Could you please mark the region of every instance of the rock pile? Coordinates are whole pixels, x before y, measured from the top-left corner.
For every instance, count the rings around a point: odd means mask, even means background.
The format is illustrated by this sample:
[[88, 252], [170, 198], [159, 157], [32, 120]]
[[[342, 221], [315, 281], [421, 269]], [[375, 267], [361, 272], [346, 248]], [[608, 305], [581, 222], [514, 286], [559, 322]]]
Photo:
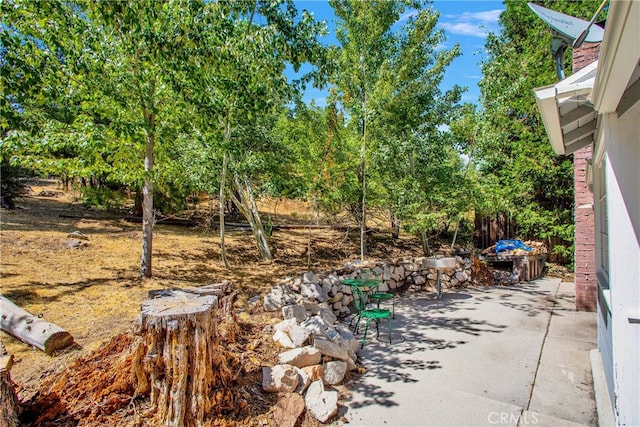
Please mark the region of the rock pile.
[[[288, 305], [282, 308], [284, 320], [274, 326], [273, 340], [286, 350], [279, 355], [279, 364], [272, 367], [263, 367], [263, 375], [262, 386], [265, 391], [287, 393], [278, 406], [281, 410], [277, 411], [278, 425], [294, 425], [305, 407], [318, 421], [325, 422], [337, 414], [338, 391], [325, 389], [325, 385], [336, 385], [342, 382], [347, 372], [356, 368], [358, 341], [347, 327], [339, 323], [337, 317], [327, 303], [315, 303], [307, 301], [303, 304]], [[304, 405], [300, 405], [300, 399], [291, 394], [304, 395]]]
[[[284, 279], [264, 297], [263, 304], [265, 311], [272, 312], [281, 311], [284, 320], [270, 328], [275, 343], [286, 350], [279, 355], [279, 365], [263, 368], [262, 386], [265, 391], [284, 393], [275, 410], [278, 425], [295, 425], [305, 407], [319, 422], [326, 422], [337, 414], [338, 392], [329, 388], [342, 382], [347, 372], [357, 369], [356, 361], [359, 342], [350, 330], [337, 319], [350, 315], [353, 298], [350, 287], [342, 284], [343, 280], [360, 276], [363, 269], [372, 270], [382, 281], [379, 291], [399, 293], [411, 289], [419, 289], [436, 284], [437, 272], [424, 267], [425, 258], [413, 258], [394, 261], [381, 261], [365, 264], [352, 263], [325, 273], [306, 272], [298, 277]], [[441, 282], [445, 288], [467, 286], [473, 283], [472, 274], [473, 259], [457, 257], [456, 267], [442, 273]]]

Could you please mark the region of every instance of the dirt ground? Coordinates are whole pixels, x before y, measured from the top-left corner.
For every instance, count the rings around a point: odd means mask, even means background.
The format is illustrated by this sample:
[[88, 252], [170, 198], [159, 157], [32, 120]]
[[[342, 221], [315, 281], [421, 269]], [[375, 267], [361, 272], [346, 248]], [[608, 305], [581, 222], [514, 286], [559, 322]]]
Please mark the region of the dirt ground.
[[[153, 279], [139, 278], [139, 265], [142, 242], [141, 225], [125, 221], [125, 212], [107, 212], [86, 208], [73, 200], [72, 194], [62, 191], [56, 181], [31, 182], [32, 195], [17, 199], [17, 210], [1, 210], [0, 252], [0, 292], [24, 309], [69, 331], [78, 345], [50, 357], [2, 332], [0, 337], [15, 360], [11, 373], [21, 400], [26, 402], [36, 394], [43, 384], [49, 382], [75, 361], [84, 360], [115, 337], [130, 333], [141, 304], [151, 290], [176, 287], [185, 288], [230, 280], [239, 292], [236, 308], [243, 336], [235, 350], [253, 365], [244, 381], [260, 384], [259, 366], [273, 364], [277, 352], [262, 331], [264, 326], [279, 321], [279, 317], [265, 314], [260, 304], [248, 304], [251, 297], [265, 294], [283, 277], [297, 275], [307, 270], [322, 271], [359, 258], [359, 239], [357, 229], [348, 232], [329, 229], [311, 230], [303, 229], [274, 231], [272, 239], [275, 260], [269, 263], [262, 262], [250, 232], [227, 232], [226, 239], [231, 268], [226, 270], [220, 262], [219, 239], [215, 230], [208, 234], [196, 227], [169, 226], [159, 223], [154, 227], [153, 254]], [[369, 257], [374, 258], [389, 258], [403, 255], [414, 256], [420, 253], [419, 241], [408, 236], [392, 242], [386, 233], [374, 233], [370, 238]], [[239, 424], [264, 425], [276, 397], [262, 395], [258, 390], [242, 413], [234, 415]], [[301, 212], [307, 212], [305, 205], [282, 202], [264, 206], [272, 216], [274, 225], [301, 221]], [[77, 231], [88, 236], [88, 246], [76, 249], [67, 248], [68, 234]]]

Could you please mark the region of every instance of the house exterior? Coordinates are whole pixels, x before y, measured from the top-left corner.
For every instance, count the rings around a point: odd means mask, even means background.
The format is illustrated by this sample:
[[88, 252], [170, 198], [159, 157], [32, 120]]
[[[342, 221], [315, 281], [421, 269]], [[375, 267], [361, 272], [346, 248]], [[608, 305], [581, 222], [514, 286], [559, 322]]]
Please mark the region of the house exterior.
[[576, 221], [579, 217], [578, 210], [593, 211], [595, 252], [595, 288], [598, 328], [598, 348], [601, 359], [615, 425], [624, 426], [640, 426], [640, 1], [611, 1], [603, 40], [600, 48], [599, 59], [554, 85], [535, 89], [535, 95], [553, 150], [559, 154], [573, 154], [576, 162], [584, 161], [588, 167], [584, 178], [593, 195], [593, 204], [578, 202]]

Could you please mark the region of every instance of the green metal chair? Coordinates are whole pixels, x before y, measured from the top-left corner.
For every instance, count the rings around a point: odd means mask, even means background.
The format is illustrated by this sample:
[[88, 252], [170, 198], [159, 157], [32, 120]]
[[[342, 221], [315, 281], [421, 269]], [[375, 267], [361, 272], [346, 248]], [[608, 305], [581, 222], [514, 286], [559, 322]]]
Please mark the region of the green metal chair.
[[[380, 308], [380, 301], [391, 301], [392, 305], [392, 318], [395, 319], [395, 297], [393, 293], [387, 292], [383, 292], [375, 291], [367, 295], [369, 300], [376, 303], [377, 307]], [[374, 271], [367, 269], [362, 269], [360, 275], [363, 278], [374, 279], [378, 280], [382, 282], [378, 276]]]
[[390, 345], [391, 343], [391, 313], [388, 309], [372, 308], [367, 308], [367, 295], [360, 286], [352, 285], [351, 287], [354, 300], [354, 306], [357, 312], [351, 322], [352, 323], [355, 321], [354, 333], [359, 334], [360, 320], [365, 319], [366, 321], [364, 334], [361, 343], [361, 348], [363, 348], [365, 344], [370, 321], [373, 320], [376, 324], [377, 339], [379, 336], [379, 323], [381, 319], [388, 319], [388, 337]]

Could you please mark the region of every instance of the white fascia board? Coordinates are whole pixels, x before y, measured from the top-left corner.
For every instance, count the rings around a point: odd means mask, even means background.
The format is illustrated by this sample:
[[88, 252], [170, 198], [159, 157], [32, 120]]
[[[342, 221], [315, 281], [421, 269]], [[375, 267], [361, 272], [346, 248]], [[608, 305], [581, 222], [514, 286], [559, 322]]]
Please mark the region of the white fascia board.
[[608, 113], [615, 112], [627, 86], [640, 57], [640, 17], [640, 1], [611, 1], [607, 21], [604, 38], [600, 52], [600, 65], [596, 77], [592, 96], [595, 109], [600, 113]]
[[556, 95], [558, 99], [576, 96], [585, 95], [589, 95], [592, 90], [594, 82], [594, 78], [588, 80], [573, 84], [560, 86], [561, 85], [556, 85]]
[[565, 151], [558, 107], [556, 100], [556, 86], [553, 85], [534, 89], [537, 104], [548, 136], [554, 152], [559, 155], [564, 155]]

